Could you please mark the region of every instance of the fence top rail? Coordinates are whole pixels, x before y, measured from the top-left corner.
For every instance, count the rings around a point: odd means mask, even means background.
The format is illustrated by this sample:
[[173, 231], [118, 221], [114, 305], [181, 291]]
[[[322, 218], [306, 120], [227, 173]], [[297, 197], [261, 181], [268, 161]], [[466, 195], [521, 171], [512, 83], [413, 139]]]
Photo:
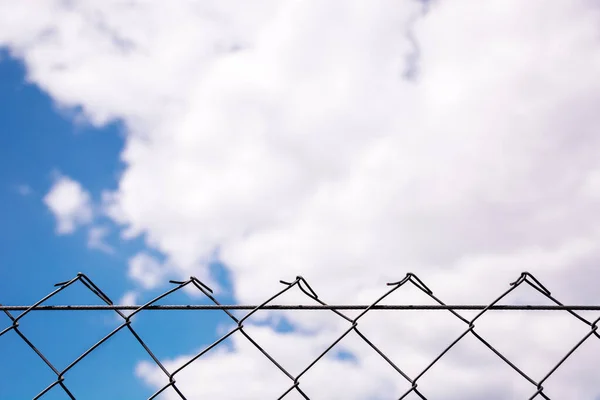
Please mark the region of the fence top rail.
[[256, 309], [267, 310], [391, 310], [470, 310], [474, 311], [481, 310], [509, 311], [513, 310], [528, 311], [600, 311], [600, 305], [495, 305], [491, 306], [481, 305], [453, 304], [442, 305], [436, 304], [432, 305], [420, 304], [398, 305], [351, 305], [347, 304], [335, 305], [327, 305], [315, 304], [311, 305], [293, 304], [242, 305], [192, 304], [178, 304], [176, 305], [51, 305], [40, 305], [33, 307], [25, 305], [0, 305], [0, 311], [24, 311], [31, 308], [31, 311], [86, 311], [115, 310], [153, 310], [157, 311], [164, 310], [252, 310]]

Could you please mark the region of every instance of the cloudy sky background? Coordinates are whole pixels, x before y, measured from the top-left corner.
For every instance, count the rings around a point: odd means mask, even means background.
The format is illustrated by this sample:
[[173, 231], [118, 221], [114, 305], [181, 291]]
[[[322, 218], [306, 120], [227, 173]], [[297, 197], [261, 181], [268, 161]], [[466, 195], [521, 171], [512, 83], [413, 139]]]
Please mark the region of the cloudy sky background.
[[[281, 288], [280, 280], [303, 275], [327, 303], [369, 303], [385, 292], [385, 283], [415, 271], [446, 303], [490, 303], [525, 269], [535, 274], [565, 303], [598, 304], [600, 195], [600, 8], [594, 1], [335, 1], [174, 1], [86, 1], [0, 2], [0, 100], [1, 266], [0, 301], [7, 304], [29, 304], [46, 294], [54, 283], [84, 271], [119, 302], [140, 303], [169, 288], [167, 280], [195, 275], [213, 287], [224, 302], [259, 303]], [[275, 398], [292, 384], [238, 334], [230, 342], [186, 369], [177, 381], [189, 396], [230, 399]], [[590, 328], [567, 315], [515, 313], [483, 318], [476, 329], [536, 380], [542, 378]], [[422, 378], [419, 386], [431, 399], [528, 399], [536, 389], [470, 336]], [[397, 398], [411, 386], [354, 335], [300, 380], [310, 398], [382, 399]], [[365, 333], [411, 376], [415, 376], [466, 327], [450, 314], [372, 314], [360, 321]], [[298, 373], [349, 325], [333, 314], [264, 313], [249, 322], [249, 331], [292, 371]], [[85, 372], [66, 378], [86, 396], [121, 398], [147, 396], [167, 381], [129, 338], [116, 339]], [[192, 321], [189, 314], [141, 316], [137, 322], [173, 369], [232, 325], [214, 313]], [[30, 317], [30, 331], [56, 357], [73, 358], [117, 322], [112, 314]], [[550, 398], [596, 399], [600, 392], [594, 371], [600, 369], [598, 340], [593, 338], [544, 385]], [[1, 371], [32, 386], [1, 385], [0, 397], [32, 396], [53, 380], [51, 372], [35, 373], [21, 354], [29, 350], [12, 346], [4, 335], [0, 344], [15, 364], [0, 362]], [[391, 303], [428, 301], [415, 290], [405, 289], [386, 300]], [[506, 302], [544, 302], [531, 288], [521, 287]], [[93, 302], [93, 297], [75, 288], [56, 302]], [[172, 298], [169, 302], [205, 301], [191, 291]], [[301, 295], [291, 293], [280, 301], [298, 301]]]

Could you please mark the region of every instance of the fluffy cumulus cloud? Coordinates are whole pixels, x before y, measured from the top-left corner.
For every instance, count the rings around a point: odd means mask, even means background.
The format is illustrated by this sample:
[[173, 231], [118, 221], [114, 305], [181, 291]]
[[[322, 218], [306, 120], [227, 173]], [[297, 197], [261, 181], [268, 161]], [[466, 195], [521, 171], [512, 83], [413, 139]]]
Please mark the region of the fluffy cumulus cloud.
[[105, 242], [106, 236], [110, 233], [108, 227], [104, 226], [92, 226], [88, 231], [88, 239], [87, 244], [88, 248], [98, 250], [104, 252], [108, 254], [113, 254], [115, 249]]
[[164, 283], [165, 267], [154, 257], [143, 252], [139, 253], [129, 260], [128, 276], [145, 289], [153, 289]]
[[56, 230], [57, 234], [70, 234], [74, 232], [78, 226], [85, 225], [91, 222], [93, 218], [93, 209], [89, 193], [82, 187], [80, 183], [66, 176], [58, 176], [50, 190], [44, 198], [44, 202], [54, 215], [57, 223]]
[[118, 303], [118, 304], [127, 305], [136, 305], [137, 303], [138, 297], [138, 293], [134, 291], [128, 291], [121, 297]]
[[[278, 279], [302, 274], [330, 301], [366, 302], [376, 299], [386, 281], [401, 278], [408, 269], [419, 274], [445, 301], [488, 302], [525, 268], [536, 274], [566, 302], [598, 302], [600, 140], [596, 130], [600, 123], [600, 10], [594, 2], [496, 1], [358, 1], [162, 2], [42, 2], [33, 10], [21, 2], [4, 2], [0, 19], [0, 42], [27, 63], [29, 79], [48, 92], [63, 107], [79, 106], [88, 119], [98, 125], [119, 117], [129, 129], [122, 157], [127, 165], [116, 191], [104, 195], [107, 214], [124, 228], [125, 238], [144, 234], [148, 245], [164, 254], [172, 270], [204, 274], [215, 256], [228, 267], [239, 302], [257, 302], [275, 292]], [[432, 398], [517, 398], [526, 398], [536, 389], [475, 341], [451, 352], [422, 379]], [[541, 378], [586, 328], [577, 321], [517, 315], [480, 321], [489, 336], [531, 374]], [[263, 398], [280, 392], [265, 383], [276, 370], [236, 334], [230, 346], [208, 354], [209, 361], [193, 363], [180, 379], [193, 392], [224, 398]], [[357, 361], [332, 357], [321, 364], [328, 372], [303, 377], [315, 398], [391, 398], [402, 391], [402, 380], [389, 378], [385, 361], [376, 365], [372, 349], [349, 346]], [[373, 318], [371, 336], [414, 376], [458, 330], [421, 315], [407, 319]], [[297, 329], [283, 335], [268, 325], [255, 326], [257, 334], [276, 350], [304, 349], [288, 354], [291, 363], [300, 354], [315, 355], [345, 321], [295, 314], [286, 316]], [[551, 398], [593, 398], [600, 390], [593, 378], [595, 344], [545, 384]], [[79, 203], [68, 203], [57, 216], [63, 215], [62, 231], [69, 231], [84, 218], [73, 212]], [[160, 386], [160, 371], [141, 363], [137, 373], [151, 385]], [[529, 289], [519, 288], [510, 301], [540, 301]], [[237, 393], [222, 392], [235, 380]], [[413, 337], [415, 342], [398, 343], [398, 337]], [[201, 388], [197, 384], [199, 375], [207, 377]], [[175, 366], [187, 356], [172, 359]]]

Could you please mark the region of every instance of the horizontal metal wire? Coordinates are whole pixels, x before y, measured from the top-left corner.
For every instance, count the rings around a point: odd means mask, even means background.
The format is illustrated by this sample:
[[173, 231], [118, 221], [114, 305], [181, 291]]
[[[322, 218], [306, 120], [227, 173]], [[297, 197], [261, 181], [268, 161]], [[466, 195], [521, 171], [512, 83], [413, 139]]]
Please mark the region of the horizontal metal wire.
[[[568, 311], [600, 311], [600, 305], [496, 305], [492, 306], [480, 305], [379, 305], [372, 306], [366, 305], [295, 305], [268, 305], [260, 306], [260, 310], [381, 310], [468, 310], [475, 311], [480, 310], [513, 311], [557, 311], [561, 310]], [[31, 311], [86, 311], [107, 310], [111, 311], [120, 310], [136, 310], [143, 307], [144, 310], [153, 310], [157, 311], [164, 310], [254, 310], [260, 305], [224, 305], [206, 304], [204, 305], [151, 305], [147, 306], [137, 305], [42, 305], [32, 308]], [[18, 305], [12, 306], [0, 305], [0, 311], [27, 311], [31, 306]]]

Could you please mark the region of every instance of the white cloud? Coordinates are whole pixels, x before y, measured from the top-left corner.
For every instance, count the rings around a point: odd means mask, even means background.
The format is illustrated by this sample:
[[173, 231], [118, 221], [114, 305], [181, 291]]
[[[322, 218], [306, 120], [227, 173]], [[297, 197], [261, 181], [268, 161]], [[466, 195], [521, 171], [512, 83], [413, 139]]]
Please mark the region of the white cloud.
[[[148, 245], [164, 253], [174, 273], [202, 275], [216, 250], [229, 269], [239, 301], [258, 302], [276, 290], [278, 279], [303, 274], [333, 302], [367, 300], [384, 282], [414, 271], [447, 297], [482, 302], [525, 269], [540, 275], [564, 300], [597, 303], [599, 205], [597, 195], [600, 106], [600, 9], [587, 2], [499, 1], [431, 1], [424, 16], [418, 3], [344, 1], [264, 2], [247, 7], [231, 1], [168, 4], [154, 2], [42, 3], [35, 12], [21, 2], [6, 2], [0, 15], [0, 40], [27, 63], [29, 77], [64, 106], [80, 105], [94, 124], [121, 117], [129, 130], [123, 158], [127, 166], [114, 193], [106, 194], [111, 217], [126, 226], [130, 235], [145, 234]], [[498, 395], [492, 379], [466, 383], [488, 367], [492, 378], [501, 370], [467, 350], [458, 353], [433, 391], [461, 384], [474, 398], [524, 398], [516, 387]], [[251, 356], [240, 345], [232, 352], [214, 353], [208, 382], [246, 382], [250, 394], [253, 374], [265, 376], [259, 360], [250, 374], [242, 367]], [[580, 372], [557, 376], [552, 398], [588, 398], [594, 396], [593, 359], [579, 362]], [[518, 360], [546, 365], [561, 338], [545, 338], [538, 343], [508, 342]], [[130, 276], [147, 289], [156, 286], [165, 266], [143, 253], [130, 262]], [[407, 362], [417, 364], [429, 356], [425, 346], [440, 344], [434, 330], [424, 330]], [[405, 322], [391, 319], [382, 321], [381, 341], [393, 349], [395, 338], [385, 334], [407, 328]], [[291, 317], [296, 324], [320, 328], [315, 336], [325, 336], [330, 323], [298, 313]], [[380, 386], [356, 388], [358, 377], [345, 389], [374, 399]], [[139, 374], [156, 383], [154, 370], [144, 367]], [[273, 343], [289, 339], [264, 328]], [[407, 68], [416, 68], [414, 81], [403, 80]], [[209, 384], [202, 386], [216, 397], [220, 389]], [[350, 373], [336, 363], [336, 374]], [[522, 325], [535, 331], [533, 322]]]
[[78, 226], [89, 224], [92, 220], [93, 216], [93, 212], [89, 193], [82, 187], [80, 183], [66, 176], [59, 176], [55, 181], [51, 189], [44, 198], [44, 202], [54, 215], [57, 222], [56, 232], [61, 235], [74, 233]]
[[167, 271], [166, 266], [162, 264], [155, 258], [143, 252], [137, 254], [129, 260], [128, 276], [133, 280], [146, 289], [153, 289], [165, 283], [165, 275]]
[[137, 305], [137, 302], [139, 297], [139, 293], [135, 291], [128, 291], [123, 295], [117, 303], [117, 304], [122, 305]]
[[115, 252], [114, 248], [107, 244], [105, 241], [106, 236], [109, 234], [109, 228], [105, 226], [92, 226], [88, 231], [88, 240], [87, 244], [88, 248], [93, 249], [99, 250], [108, 254], [112, 254]]

